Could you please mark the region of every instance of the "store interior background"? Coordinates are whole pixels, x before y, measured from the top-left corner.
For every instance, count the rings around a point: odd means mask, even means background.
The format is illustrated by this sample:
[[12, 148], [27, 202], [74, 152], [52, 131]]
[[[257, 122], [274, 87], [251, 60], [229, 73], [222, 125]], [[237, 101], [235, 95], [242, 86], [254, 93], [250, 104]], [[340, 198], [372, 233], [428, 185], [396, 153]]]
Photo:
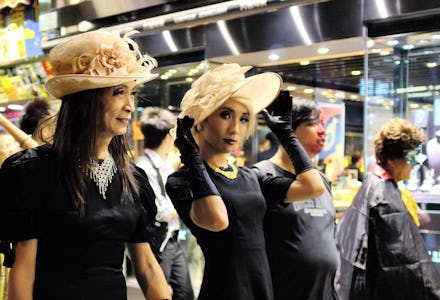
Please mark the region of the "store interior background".
[[[424, 128], [428, 138], [423, 152], [429, 157], [427, 166], [415, 170], [412, 179], [405, 183], [420, 204], [431, 215], [431, 223], [420, 229], [426, 234], [428, 246], [434, 260], [440, 263], [439, 244], [436, 237], [440, 232], [440, 97], [439, 68], [440, 60], [440, 5], [438, 0], [409, 0], [247, 1], [175, 1], [167, 0], [147, 1], [135, 0], [131, 1], [115, 0], [109, 6], [105, 0], [78, 1], [40, 0], [38, 10], [42, 52], [34, 56], [18, 57], [0, 55], [0, 112], [16, 123], [23, 107], [34, 95], [48, 97], [43, 88], [44, 82], [50, 74], [50, 68], [45, 60], [49, 50], [61, 41], [84, 30], [103, 28], [121, 33], [138, 30], [134, 38], [143, 49], [158, 60], [160, 78], [144, 85], [139, 93], [137, 117], [145, 106], [161, 106], [177, 112], [184, 93], [199, 75], [219, 64], [232, 62], [254, 66], [249, 75], [266, 71], [278, 72], [284, 79], [284, 88], [289, 90], [293, 96], [304, 97], [316, 100], [331, 111], [337, 109], [338, 132], [329, 130], [329, 134], [339, 146], [328, 150], [341, 162], [332, 166], [334, 170], [328, 173], [333, 182], [335, 200], [342, 211], [351, 200], [356, 189], [340, 176], [350, 154], [357, 149], [363, 150], [366, 169], [373, 156], [373, 139], [375, 132], [385, 121], [394, 116], [407, 118]], [[254, 138], [243, 146], [241, 163], [249, 165], [255, 162], [262, 134], [267, 129], [260, 121]], [[14, 8], [7, 7], [0, 10], [5, 23], [8, 15], [14, 13]], [[139, 151], [143, 144], [133, 127], [135, 149]], [[12, 27], [3, 26], [0, 45], [7, 47], [4, 33]], [[34, 6], [38, 1], [30, 1]]]

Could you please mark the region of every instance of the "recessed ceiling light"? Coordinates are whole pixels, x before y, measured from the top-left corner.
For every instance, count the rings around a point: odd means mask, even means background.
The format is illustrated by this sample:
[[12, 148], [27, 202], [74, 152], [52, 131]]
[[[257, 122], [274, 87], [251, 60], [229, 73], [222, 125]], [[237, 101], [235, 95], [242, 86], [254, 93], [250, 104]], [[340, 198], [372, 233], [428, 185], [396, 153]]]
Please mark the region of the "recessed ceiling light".
[[25, 107], [23, 105], [13, 104], [9, 104], [7, 107], [8, 109], [13, 110], [21, 110]]
[[305, 61], [300, 61], [300, 65], [305, 66], [310, 64], [310, 61], [304, 60]]
[[277, 54], [271, 54], [268, 56], [269, 60], [274, 61], [275, 61], [279, 60], [280, 56]]
[[427, 64], [426, 62], [426, 67], [430, 68], [434, 68], [438, 66], [439, 65], [435, 62], [428, 62]]
[[317, 53], [321, 54], [325, 54], [329, 52], [329, 49], [324, 47], [317, 49]]
[[432, 37], [432, 39], [436, 40], [440, 40], [440, 34], [433, 34]]
[[405, 50], [410, 50], [414, 48], [414, 45], [408, 44], [404, 45], [401, 47]]
[[391, 52], [388, 50], [381, 50], [379, 54], [382, 56], [385, 56], [390, 55]]
[[351, 71], [351, 73], [352, 76], [357, 76], [361, 75], [361, 71], [359, 70], [355, 70]]
[[296, 87], [291, 85], [287, 87], [287, 89], [288, 91], [292, 91], [296, 90]]
[[390, 46], [394, 46], [398, 44], [400, 42], [397, 40], [390, 40], [385, 43]]
[[189, 77], [188, 77], [184, 80], [187, 82], [192, 82], [195, 80], [193, 78]]
[[162, 80], [166, 80], [170, 78], [168, 76], [164, 74], [165, 75], [161, 75], [160, 77]]
[[304, 88], [304, 93], [309, 94], [313, 93], [314, 91], [314, 89], [312, 88], [306, 88], [305, 90]]

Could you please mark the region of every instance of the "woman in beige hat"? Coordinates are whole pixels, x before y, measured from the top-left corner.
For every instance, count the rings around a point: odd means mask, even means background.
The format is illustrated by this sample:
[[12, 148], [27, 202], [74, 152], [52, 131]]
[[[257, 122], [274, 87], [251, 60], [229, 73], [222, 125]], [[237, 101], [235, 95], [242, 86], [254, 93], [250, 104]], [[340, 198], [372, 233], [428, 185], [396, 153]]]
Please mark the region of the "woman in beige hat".
[[[185, 95], [181, 104], [182, 111], [178, 123], [176, 144], [180, 151], [184, 167], [168, 177], [167, 184], [167, 191], [179, 215], [197, 239], [205, 258], [204, 276], [199, 296], [202, 300], [231, 299], [238, 300], [273, 299], [273, 295], [269, 268], [265, 250], [263, 230], [263, 218], [266, 211], [265, 195], [274, 194], [280, 196], [269, 199], [282, 199], [289, 202], [317, 196], [324, 191], [324, 186], [318, 172], [293, 133], [290, 123], [290, 113], [274, 116], [265, 113], [266, 122], [287, 150], [298, 173], [297, 181], [285, 177], [261, 176], [246, 167], [237, 167], [228, 163], [227, 159], [231, 152], [253, 132], [257, 113], [271, 103], [279, 93], [282, 82], [280, 76], [274, 73], [264, 73], [246, 78], [244, 75], [251, 67], [241, 67], [236, 64], [225, 64], [202, 75]], [[283, 93], [276, 101], [283, 104], [288, 101]]]
[[12, 241], [15, 249], [15, 260], [10, 273], [9, 299], [76, 299], [114, 299], [120, 300], [127, 299], [126, 283], [122, 269], [125, 249], [127, 245], [134, 272], [146, 299], [170, 299], [166, 281], [149, 245], [151, 227], [155, 217], [154, 194], [145, 176], [128, 162], [127, 128], [134, 110], [134, 91], [137, 84], [154, 79], [156, 75], [150, 72], [156, 64], [154, 59], [140, 53], [135, 42], [104, 31], [98, 31], [82, 34], [56, 47], [48, 54], [56, 76], [46, 82], [47, 92], [62, 100], [52, 144], [20, 152], [7, 159], [0, 170], [0, 188], [3, 192], [0, 213], [0, 240]]

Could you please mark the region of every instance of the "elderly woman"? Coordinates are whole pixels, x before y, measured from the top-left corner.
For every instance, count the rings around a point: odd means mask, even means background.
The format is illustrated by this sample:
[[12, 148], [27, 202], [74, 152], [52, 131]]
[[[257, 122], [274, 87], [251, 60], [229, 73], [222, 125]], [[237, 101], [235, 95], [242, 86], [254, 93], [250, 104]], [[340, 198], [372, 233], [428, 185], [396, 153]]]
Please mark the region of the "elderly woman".
[[205, 257], [204, 277], [198, 299], [271, 300], [273, 296], [269, 267], [266, 254], [263, 230], [263, 218], [266, 211], [266, 202], [265, 195], [273, 194], [281, 202], [290, 202], [317, 196], [324, 191], [324, 186], [318, 172], [293, 133], [290, 123], [290, 112], [291, 100], [283, 94], [276, 101], [283, 103], [274, 116], [265, 113], [267, 124], [277, 135], [292, 160], [298, 175], [297, 181], [287, 177], [261, 176], [246, 167], [236, 167], [228, 162], [228, 155], [253, 132], [257, 113], [272, 102], [278, 96], [282, 81], [276, 73], [264, 73], [245, 78], [245, 74], [251, 67], [242, 67], [236, 64], [224, 64], [206, 73], [193, 83], [192, 87], [185, 95], [181, 105], [183, 119], [178, 119], [177, 138], [175, 143], [181, 152], [181, 159], [185, 166], [168, 177], [167, 191], [180, 217], [196, 237]]
[[403, 196], [397, 185], [399, 181], [408, 180], [413, 167], [423, 162], [424, 157], [420, 152], [425, 136], [420, 128], [405, 119], [395, 118], [385, 123], [376, 136], [374, 141], [377, 166], [373, 166], [366, 176], [360, 189], [338, 225], [336, 239], [340, 251], [341, 263], [339, 273], [338, 292], [342, 299], [400, 299], [417, 300], [440, 299], [440, 275], [430, 258], [414, 219], [404, 202]]
[[134, 95], [136, 85], [153, 79], [157, 76], [150, 73], [156, 63], [154, 59], [140, 53], [136, 44], [127, 37], [122, 38], [103, 30], [79, 35], [53, 48], [49, 55], [56, 76], [47, 81], [46, 88], [53, 96], [62, 100], [53, 137], [53, 143], [20, 152], [7, 159], [0, 170], [0, 187], [2, 194], [0, 212], [0, 240], [13, 242], [15, 251], [15, 261], [10, 272], [9, 291], [9, 300], [22, 299], [86, 299], [107, 299], [122, 300], [127, 299], [126, 283], [122, 268], [126, 245], [133, 265], [134, 272], [146, 299], [171, 299], [169, 291], [162, 271], [152, 252], [149, 243], [151, 237], [149, 232], [155, 217], [154, 194], [145, 176], [129, 163], [127, 156], [129, 152], [127, 129], [134, 110]]

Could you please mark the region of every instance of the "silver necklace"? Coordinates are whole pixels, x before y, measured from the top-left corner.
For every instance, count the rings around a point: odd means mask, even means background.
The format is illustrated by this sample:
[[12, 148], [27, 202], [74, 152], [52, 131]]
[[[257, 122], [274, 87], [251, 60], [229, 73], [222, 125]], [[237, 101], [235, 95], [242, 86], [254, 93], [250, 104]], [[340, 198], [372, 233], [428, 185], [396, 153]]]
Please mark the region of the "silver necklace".
[[108, 153], [106, 157], [100, 165], [94, 160], [88, 169], [88, 175], [95, 183], [98, 188], [99, 193], [102, 195], [103, 199], [106, 199], [106, 193], [109, 183], [111, 183], [113, 177], [117, 170], [117, 168], [111, 155]]

